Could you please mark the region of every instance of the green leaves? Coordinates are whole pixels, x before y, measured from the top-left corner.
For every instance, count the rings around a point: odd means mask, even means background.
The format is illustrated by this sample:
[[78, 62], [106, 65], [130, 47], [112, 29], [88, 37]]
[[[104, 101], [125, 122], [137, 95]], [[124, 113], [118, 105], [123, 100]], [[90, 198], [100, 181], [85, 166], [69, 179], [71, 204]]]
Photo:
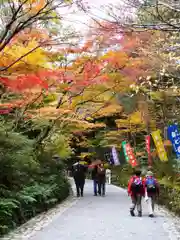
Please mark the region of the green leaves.
[[124, 110], [125, 113], [129, 114], [134, 112], [137, 106], [137, 96], [135, 95], [131, 97], [129, 95], [120, 93], [118, 94], [117, 95], [117, 99], [119, 103], [123, 106]]
[[[0, 230], [0, 237], [9, 230], [39, 213], [39, 212], [44, 211], [55, 205], [59, 201], [64, 199], [68, 195], [69, 191], [69, 186], [66, 180], [60, 176], [55, 176], [53, 185], [51, 183], [50, 178], [46, 179], [50, 184], [44, 183], [36, 183], [33, 185], [28, 186], [23, 188], [20, 192], [16, 193], [17, 192], [11, 192], [11, 198], [0, 198], [0, 223], [1, 221]], [[22, 222], [17, 222], [20, 217]], [[61, 184], [58, 182], [61, 181]]]

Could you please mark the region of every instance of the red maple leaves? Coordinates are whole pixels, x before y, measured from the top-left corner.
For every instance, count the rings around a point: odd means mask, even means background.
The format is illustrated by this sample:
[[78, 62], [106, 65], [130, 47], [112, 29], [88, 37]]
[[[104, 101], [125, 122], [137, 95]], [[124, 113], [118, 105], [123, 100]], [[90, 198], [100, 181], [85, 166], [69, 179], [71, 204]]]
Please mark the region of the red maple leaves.
[[37, 86], [39, 86], [46, 89], [48, 88], [48, 84], [43, 80], [34, 74], [29, 74], [31, 75], [26, 75], [18, 76], [14, 78], [10, 78], [0, 77], [0, 82], [4, 84], [8, 89], [14, 92], [21, 92], [27, 89], [31, 89]]

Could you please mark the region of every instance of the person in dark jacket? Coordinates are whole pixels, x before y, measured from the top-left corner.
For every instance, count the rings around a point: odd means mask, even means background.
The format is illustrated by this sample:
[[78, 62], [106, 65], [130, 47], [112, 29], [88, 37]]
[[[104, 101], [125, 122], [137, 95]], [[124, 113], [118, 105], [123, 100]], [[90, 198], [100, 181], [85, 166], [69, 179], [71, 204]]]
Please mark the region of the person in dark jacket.
[[86, 175], [87, 167], [83, 165], [81, 165], [78, 161], [78, 163], [72, 166], [72, 173], [76, 187], [77, 198], [78, 197], [83, 197], [84, 192], [84, 188]]
[[104, 167], [104, 164], [102, 163], [98, 165], [97, 168], [97, 175], [98, 189], [98, 193], [101, 197], [101, 195], [104, 196], [105, 196], [105, 191], [106, 175], [106, 171]]
[[97, 187], [98, 183], [97, 174], [97, 165], [93, 168], [92, 173], [93, 187], [94, 192], [94, 196], [97, 196]]

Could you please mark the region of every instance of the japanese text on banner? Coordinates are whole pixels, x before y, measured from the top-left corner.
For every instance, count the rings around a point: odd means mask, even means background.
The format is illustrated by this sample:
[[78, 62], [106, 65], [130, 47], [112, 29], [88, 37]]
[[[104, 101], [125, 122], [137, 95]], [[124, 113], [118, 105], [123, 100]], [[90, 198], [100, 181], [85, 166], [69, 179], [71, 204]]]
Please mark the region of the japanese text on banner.
[[150, 146], [150, 137], [151, 139], [150, 135], [149, 135], [145, 137], [146, 145], [146, 150], [148, 154], [148, 165], [152, 165], [151, 153]]
[[138, 164], [134, 154], [133, 150], [128, 142], [125, 146], [126, 148], [126, 152], [129, 160], [129, 164], [133, 167], [137, 166]]
[[168, 161], [167, 155], [164, 147], [162, 139], [160, 135], [160, 130], [157, 130], [151, 133], [151, 134], [153, 138], [157, 151], [159, 157], [161, 161]]
[[178, 125], [176, 124], [172, 125], [170, 125], [167, 130], [168, 132], [168, 137], [170, 141], [171, 141], [175, 152], [178, 159], [180, 159], [180, 133], [178, 127]]

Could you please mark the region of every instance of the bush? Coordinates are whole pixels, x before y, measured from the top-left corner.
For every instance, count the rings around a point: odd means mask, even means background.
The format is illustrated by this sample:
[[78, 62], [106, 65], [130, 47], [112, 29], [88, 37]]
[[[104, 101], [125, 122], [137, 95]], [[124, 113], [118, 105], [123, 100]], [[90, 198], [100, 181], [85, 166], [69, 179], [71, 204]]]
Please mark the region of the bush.
[[160, 181], [160, 193], [159, 204], [163, 205], [173, 212], [177, 215], [180, 216], [180, 186], [176, 186], [170, 183], [161, 183]]
[[1, 166], [0, 173], [0, 236], [6, 234], [9, 230], [13, 229], [38, 214], [49, 209], [66, 198], [69, 194], [70, 187], [67, 179], [64, 173], [64, 166], [62, 162], [58, 162], [52, 159], [52, 153], [41, 151], [40, 153], [34, 152], [34, 145], [35, 141], [31, 140], [19, 133], [13, 132], [10, 128], [0, 125], [0, 162]]
[[133, 169], [128, 165], [127, 165], [123, 167], [116, 167], [113, 169], [112, 180], [113, 184], [117, 185], [118, 186], [122, 186], [120, 187], [126, 188], [128, 183], [129, 179], [133, 172]]
[[[69, 194], [70, 187], [68, 181], [65, 179], [60, 178], [56, 176], [55, 182], [52, 184], [37, 183], [24, 187], [21, 191], [17, 192], [11, 192], [8, 198], [0, 198], [0, 223], [1, 221], [0, 230], [0, 235], [6, 234], [9, 230], [14, 228], [24, 223], [31, 218], [40, 213], [49, 209], [66, 198]], [[50, 180], [51, 183], [51, 179]]]

